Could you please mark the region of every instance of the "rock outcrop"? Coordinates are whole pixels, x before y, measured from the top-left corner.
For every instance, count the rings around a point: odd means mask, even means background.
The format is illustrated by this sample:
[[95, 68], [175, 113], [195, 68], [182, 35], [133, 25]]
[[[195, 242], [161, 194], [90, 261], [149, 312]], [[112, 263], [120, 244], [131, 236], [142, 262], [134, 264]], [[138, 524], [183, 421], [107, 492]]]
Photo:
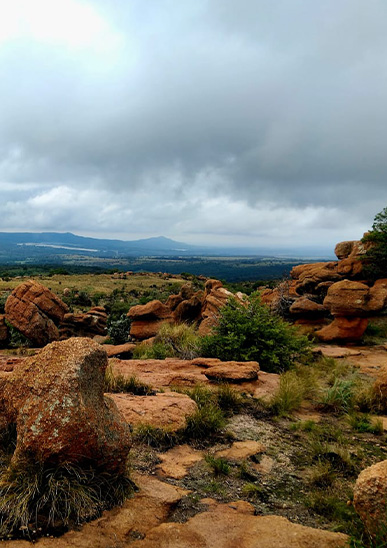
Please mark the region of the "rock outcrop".
[[387, 279], [379, 279], [374, 283], [362, 278], [363, 268], [361, 258], [366, 252], [370, 244], [365, 244], [360, 241], [345, 241], [336, 245], [335, 252], [339, 261], [333, 261], [299, 265], [294, 267], [291, 272], [291, 281], [284, 282], [274, 289], [267, 289], [262, 292], [261, 301], [273, 310], [291, 318], [306, 332], [311, 332], [322, 341], [327, 342], [339, 341], [346, 342], [359, 340], [363, 335], [367, 327], [369, 318], [383, 312], [387, 307]]
[[113, 472], [124, 473], [127, 454], [130, 446], [129, 430], [112, 399], [104, 397], [104, 374], [108, 362], [106, 353], [100, 345], [86, 338], [74, 338], [66, 341], [50, 343], [35, 356], [25, 359], [0, 386], [0, 399], [2, 403], [2, 412], [8, 424], [17, 424], [17, 444], [12, 460], [16, 462], [26, 459], [57, 465], [65, 463], [88, 463]]
[[5, 305], [5, 315], [8, 322], [12, 325], [26, 337], [36, 346], [43, 346], [51, 342], [59, 339], [59, 334], [58, 325], [62, 321], [64, 316], [68, 311], [67, 305], [56, 295], [47, 288], [35, 281], [30, 280], [18, 285], [8, 298]]
[[243, 302], [243, 294], [234, 295], [224, 287], [220, 281], [211, 279], [206, 282], [204, 291], [194, 291], [191, 283], [183, 285], [179, 294], [170, 296], [164, 304], [157, 300], [149, 302], [145, 305], [138, 305], [131, 308], [128, 313], [128, 317], [132, 320], [130, 335], [137, 340], [144, 340], [155, 336], [164, 322], [175, 323], [197, 323], [201, 335], [208, 334], [218, 321], [220, 310], [228, 301], [231, 297]]
[[69, 313], [65, 314], [59, 328], [60, 339], [64, 340], [71, 337], [87, 337], [92, 338], [96, 336], [103, 336], [107, 334], [107, 314], [105, 308], [97, 306], [92, 308], [86, 312], [77, 314]]

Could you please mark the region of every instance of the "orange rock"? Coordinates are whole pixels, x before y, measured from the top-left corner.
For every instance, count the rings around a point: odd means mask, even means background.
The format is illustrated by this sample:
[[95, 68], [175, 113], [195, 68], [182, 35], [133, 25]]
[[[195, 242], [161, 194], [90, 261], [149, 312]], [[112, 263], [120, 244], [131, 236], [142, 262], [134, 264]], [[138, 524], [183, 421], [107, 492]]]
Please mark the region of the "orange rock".
[[115, 472], [124, 473], [126, 459], [130, 445], [129, 431], [114, 402], [103, 394], [105, 370], [108, 362], [106, 354], [102, 347], [89, 339], [81, 338], [74, 338], [65, 341], [51, 343], [34, 356], [21, 363], [9, 377], [0, 394], [8, 421], [17, 425], [17, 444], [12, 460], [16, 462], [25, 459], [57, 465], [65, 463], [92, 463], [96, 466]]
[[296, 280], [296, 290], [299, 295], [309, 292], [313, 293], [317, 286], [321, 283], [327, 281], [335, 281], [341, 279], [340, 275], [337, 271], [338, 262], [325, 262], [321, 263], [316, 263], [300, 265], [293, 267], [290, 274], [292, 278]]
[[327, 309], [322, 305], [311, 300], [305, 296], [302, 296], [295, 301], [291, 306], [289, 310], [291, 314], [312, 317], [320, 316], [327, 313]]
[[185, 417], [197, 411], [197, 404], [187, 395], [174, 392], [159, 393], [154, 396], [136, 396], [129, 394], [109, 394], [115, 403], [127, 422], [133, 425], [144, 424], [148, 424], [152, 426], [174, 431], [185, 426]]
[[324, 300], [324, 307], [330, 311], [333, 316], [365, 316], [369, 311], [368, 305], [369, 297], [369, 287], [363, 283], [347, 280], [343, 280], [332, 285], [328, 290], [327, 295]]
[[374, 284], [369, 291], [369, 296], [370, 298], [368, 304], [368, 310], [378, 312], [382, 310], [387, 307], [387, 279], [378, 279]]
[[278, 516], [253, 516], [251, 505], [242, 500], [234, 503], [222, 504], [212, 504], [207, 512], [197, 514], [184, 523], [164, 523], [148, 532], [145, 539], [132, 542], [132, 548], [223, 548], [227, 547], [250, 548], [257, 547], [266, 548], [343, 548], [348, 545], [348, 537], [344, 534], [315, 529], [290, 522], [286, 518]]
[[95, 307], [84, 313], [73, 314], [71, 313], [65, 314], [59, 328], [60, 339], [63, 340], [72, 337], [88, 337], [92, 338], [96, 336], [103, 336], [107, 334], [107, 315], [106, 310], [102, 307]]
[[221, 457], [226, 459], [235, 460], [244, 460], [256, 454], [265, 452], [266, 450], [265, 446], [261, 443], [256, 441], [250, 440], [244, 441], [238, 441], [233, 443], [230, 448], [222, 450], [216, 452], [216, 457]]
[[126, 358], [131, 357], [135, 348], [136, 348], [136, 344], [128, 342], [120, 345], [116, 345], [104, 344], [103, 347], [106, 352], [108, 357], [113, 357], [118, 356], [116, 357]]
[[368, 319], [366, 318], [349, 317], [337, 316], [332, 323], [315, 332], [315, 334], [322, 342], [340, 341], [345, 342], [356, 341], [362, 337], [368, 325]]
[[228, 361], [230, 362], [222, 362], [207, 369], [203, 373], [209, 380], [222, 381], [233, 383], [237, 383], [256, 380], [258, 377], [259, 365], [256, 361], [244, 362]]
[[35, 345], [42, 346], [59, 338], [59, 332], [57, 326], [68, 311], [67, 305], [60, 300], [56, 295], [47, 288], [35, 281], [29, 280], [16, 287], [6, 301], [5, 310], [6, 319]]
[[171, 317], [171, 312], [170, 308], [163, 304], [158, 300], [154, 300], [144, 305], [138, 305], [131, 307], [128, 313], [128, 317], [134, 320], [144, 320], [145, 318], [154, 319], [165, 319]]
[[166, 452], [158, 454], [158, 458], [161, 460], [161, 464], [156, 467], [160, 475], [176, 479], [181, 479], [187, 475], [189, 469], [198, 462], [203, 459], [203, 452], [194, 449], [188, 445], [178, 445]]
[[346, 259], [352, 252], [354, 245], [357, 241], [344, 241], [337, 244], [334, 251], [336, 256], [340, 260]]
[[374, 535], [381, 533], [383, 537], [378, 537], [380, 542], [382, 539], [387, 540], [387, 535], [385, 527], [386, 523], [387, 503], [387, 459], [365, 469], [361, 472], [356, 482], [354, 490], [354, 507], [369, 532]]
[[136, 320], [132, 321], [130, 331], [130, 336], [137, 340], [143, 340], [151, 338], [156, 336], [161, 326], [166, 320], [160, 320], [144, 319], [142, 320]]
[[172, 311], [174, 311], [179, 304], [183, 301], [183, 299], [180, 294], [176, 294], [178, 295], [170, 295], [165, 303], [165, 307], [166, 306]]
[[173, 314], [173, 317], [176, 322], [188, 322], [190, 323], [196, 321], [200, 318], [202, 306], [202, 299], [203, 295], [200, 291], [199, 294], [194, 294], [191, 298], [187, 300], [183, 300], [176, 308]]

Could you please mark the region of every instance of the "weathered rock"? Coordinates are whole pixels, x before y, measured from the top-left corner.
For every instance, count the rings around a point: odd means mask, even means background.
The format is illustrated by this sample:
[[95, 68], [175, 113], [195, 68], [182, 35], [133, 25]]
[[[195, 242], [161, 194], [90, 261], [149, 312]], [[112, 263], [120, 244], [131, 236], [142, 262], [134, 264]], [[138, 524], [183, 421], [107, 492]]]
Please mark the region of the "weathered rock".
[[103, 347], [106, 352], [108, 357], [119, 357], [125, 359], [131, 357], [135, 348], [136, 348], [136, 344], [128, 342], [123, 344], [119, 345], [104, 344]]
[[154, 396], [136, 396], [128, 394], [111, 394], [110, 396], [116, 404], [127, 422], [133, 425], [142, 424], [148, 424], [152, 426], [167, 429], [173, 431], [185, 426], [185, 420], [187, 416], [197, 411], [197, 404], [187, 395], [174, 392], [168, 393], [159, 393]]
[[86, 312], [77, 314], [69, 313], [65, 315], [60, 325], [59, 330], [60, 339], [63, 340], [72, 337], [87, 337], [92, 338], [96, 336], [104, 336], [107, 332], [107, 315], [106, 310], [102, 307], [94, 307]]
[[134, 320], [155, 319], [157, 320], [169, 318], [171, 316], [171, 312], [170, 308], [163, 304], [158, 300], [154, 300], [144, 305], [138, 305], [131, 307], [128, 313], [128, 317]]
[[359, 318], [353, 317], [349, 317], [337, 316], [332, 323], [315, 332], [316, 336], [323, 342], [330, 342], [334, 341], [349, 342], [358, 340], [363, 336], [368, 324], [368, 319], [363, 317]]
[[192, 365], [198, 365], [196, 366], [207, 368], [212, 367], [221, 363], [221, 360], [217, 358], [196, 358], [191, 361]]
[[5, 315], [0, 315], [0, 348], [4, 347], [7, 345], [8, 339], [8, 328], [5, 322]]
[[178, 445], [166, 452], [158, 454], [161, 463], [156, 467], [160, 475], [176, 479], [180, 479], [186, 476], [190, 467], [203, 459], [203, 452], [194, 449], [188, 445]]
[[360, 356], [361, 352], [358, 350], [345, 347], [329, 345], [330, 346], [315, 346], [312, 350], [313, 354], [319, 354], [328, 357], [336, 359], [345, 358], [351, 356]]
[[336, 256], [340, 260], [346, 259], [352, 252], [354, 245], [357, 241], [342, 241], [344, 242], [339, 242], [335, 247], [334, 251]]
[[171, 309], [157, 300], [154, 300], [144, 305], [138, 305], [131, 308], [128, 313], [128, 317], [132, 319], [130, 334], [134, 339], [143, 340], [155, 336], [164, 321], [172, 321], [172, 316]]
[[42, 462], [48, 462], [56, 465], [71, 462], [81, 463], [85, 461], [115, 472], [124, 473], [125, 463], [130, 444], [129, 430], [113, 401], [103, 395], [104, 375], [107, 364], [107, 356], [103, 348], [89, 339], [81, 338], [74, 338], [65, 341], [52, 343], [40, 351], [37, 355], [27, 359], [15, 369], [3, 387], [1, 397], [4, 404], [6, 417], [9, 423], [16, 423], [18, 432], [16, 449], [12, 460], [27, 458]]
[[183, 299], [180, 294], [176, 294], [178, 295], [170, 295], [165, 303], [165, 307], [166, 306], [172, 311], [174, 311], [179, 304], [183, 301]]
[[29, 280], [16, 287], [6, 301], [5, 310], [6, 319], [35, 345], [42, 346], [59, 338], [59, 332], [57, 326], [62, 320], [64, 316], [68, 311], [67, 305], [60, 300], [56, 295], [47, 288], [35, 281]]
[[322, 282], [340, 280], [341, 278], [337, 271], [337, 262], [326, 262], [322, 263], [315, 263], [295, 266], [291, 271], [291, 277], [297, 281], [296, 290], [299, 295], [310, 292], [313, 293], [316, 287]]
[[295, 301], [291, 306], [289, 310], [291, 314], [296, 315], [300, 315], [308, 317], [318, 317], [323, 315], [327, 313], [327, 309], [322, 305], [311, 300], [305, 296], [302, 296]]
[[130, 336], [134, 339], [140, 341], [151, 338], [156, 336], [161, 326], [167, 320], [155, 320], [150, 319], [146, 320], [138, 320], [132, 321], [130, 331]]
[[222, 450], [216, 452], [216, 457], [221, 457], [226, 459], [235, 460], [244, 460], [250, 457], [259, 453], [263, 453], [266, 449], [262, 443], [256, 441], [250, 440], [244, 441], [238, 441], [233, 443], [230, 448]]
[[192, 283], [189, 282], [185, 284], [180, 288], [180, 293], [179, 293], [183, 301], [184, 300], [188, 300], [192, 298], [195, 292]]
[[378, 279], [374, 284], [369, 291], [369, 295], [368, 310], [372, 312], [379, 312], [387, 307], [387, 279]]
[[369, 297], [369, 287], [363, 283], [347, 280], [342, 280], [342, 281], [335, 283], [329, 288], [323, 304], [325, 308], [330, 310], [331, 314], [335, 316], [365, 316], [369, 311], [368, 305]]
[[354, 506], [361, 519], [370, 533], [375, 535], [381, 533], [384, 539], [387, 539], [386, 521], [387, 507], [387, 459], [367, 468], [362, 471], [356, 481], [354, 492]]
[[244, 501], [219, 505], [214, 503], [209, 506], [209, 511], [197, 514], [184, 523], [164, 523], [148, 532], [145, 539], [133, 542], [132, 548], [225, 548], [231, 547], [248, 548], [344, 548], [348, 543], [348, 537], [343, 534], [315, 529], [292, 523], [285, 518], [277, 516], [253, 516], [253, 507]]
[[259, 365], [256, 361], [246, 362], [228, 361], [230, 362], [222, 362], [207, 369], [203, 373], [208, 379], [218, 381], [224, 381], [232, 383], [237, 383], [256, 380], [258, 377]]
[[195, 321], [199, 320], [201, 314], [202, 304], [202, 299], [203, 295], [200, 291], [199, 293], [194, 295], [188, 300], [183, 300], [176, 308], [173, 314], [174, 320], [177, 322], [187, 322], [191, 323]]

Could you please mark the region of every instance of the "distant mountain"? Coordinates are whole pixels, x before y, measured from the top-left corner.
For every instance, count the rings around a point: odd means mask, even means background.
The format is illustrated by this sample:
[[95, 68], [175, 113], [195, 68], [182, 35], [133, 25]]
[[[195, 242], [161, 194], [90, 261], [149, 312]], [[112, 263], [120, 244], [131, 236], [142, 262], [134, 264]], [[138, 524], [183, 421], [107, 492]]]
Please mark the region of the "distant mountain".
[[309, 249], [278, 250], [272, 249], [235, 248], [209, 247], [192, 245], [176, 241], [162, 236], [130, 241], [94, 238], [79, 236], [68, 232], [64, 233], [49, 232], [37, 233], [12, 233], [0, 232], [0, 264], [8, 264], [18, 262], [37, 263], [56, 263], [75, 259], [79, 262], [81, 257], [85, 257], [85, 261], [97, 263], [98, 259], [106, 261], [137, 257], [211, 257], [229, 257], [244, 256], [267, 257], [331, 257], [331, 253], [326, 253], [325, 250]]

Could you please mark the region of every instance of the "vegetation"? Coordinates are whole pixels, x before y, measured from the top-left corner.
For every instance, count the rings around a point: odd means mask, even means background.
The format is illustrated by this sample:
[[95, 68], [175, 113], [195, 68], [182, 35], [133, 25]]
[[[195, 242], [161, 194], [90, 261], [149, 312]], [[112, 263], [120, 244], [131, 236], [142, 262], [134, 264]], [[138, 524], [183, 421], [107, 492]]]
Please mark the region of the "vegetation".
[[192, 359], [199, 356], [201, 352], [201, 339], [197, 333], [195, 327], [184, 323], [178, 324], [174, 324], [164, 323], [157, 334], [152, 345], [141, 344], [135, 349], [134, 358], [159, 359], [163, 359], [167, 357], [175, 357], [183, 359]]
[[255, 360], [259, 362], [262, 369], [268, 372], [280, 372], [289, 369], [295, 360], [306, 354], [309, 344], [307, 338], [300, 335], [294, 327], [286, 323], [280, 318], [271, 314], [269, 309], [260, 303], [259, 296], [254, 294], [247, 305], [241, 304], [235, 300], [230, 300], [221, 310], [219, 321], [214, 330], [214, 334], [204, 337], [202, 348], [203, 354], [209, 357], [216, 357], [222, 360], [237, 360], [246, 361]]
[[364, 267], [363, 271], [366, 277], [373, 280], [386, 277], [387, 268], [387, 207], [386, 207], [375, 216], [372, 228], [363, 238], [362, 242], [370, 245], [363, 258]]
[[134, 375], [128, 377], [118, 374], [114, 374], [112, 367], [108, 366], [105, 372], [105, 387], [103, 391], [113, 393], [129, 393], [140, 396], [151, 395], [155, 394], [155, 392], [150, 385], [142, 382]]

